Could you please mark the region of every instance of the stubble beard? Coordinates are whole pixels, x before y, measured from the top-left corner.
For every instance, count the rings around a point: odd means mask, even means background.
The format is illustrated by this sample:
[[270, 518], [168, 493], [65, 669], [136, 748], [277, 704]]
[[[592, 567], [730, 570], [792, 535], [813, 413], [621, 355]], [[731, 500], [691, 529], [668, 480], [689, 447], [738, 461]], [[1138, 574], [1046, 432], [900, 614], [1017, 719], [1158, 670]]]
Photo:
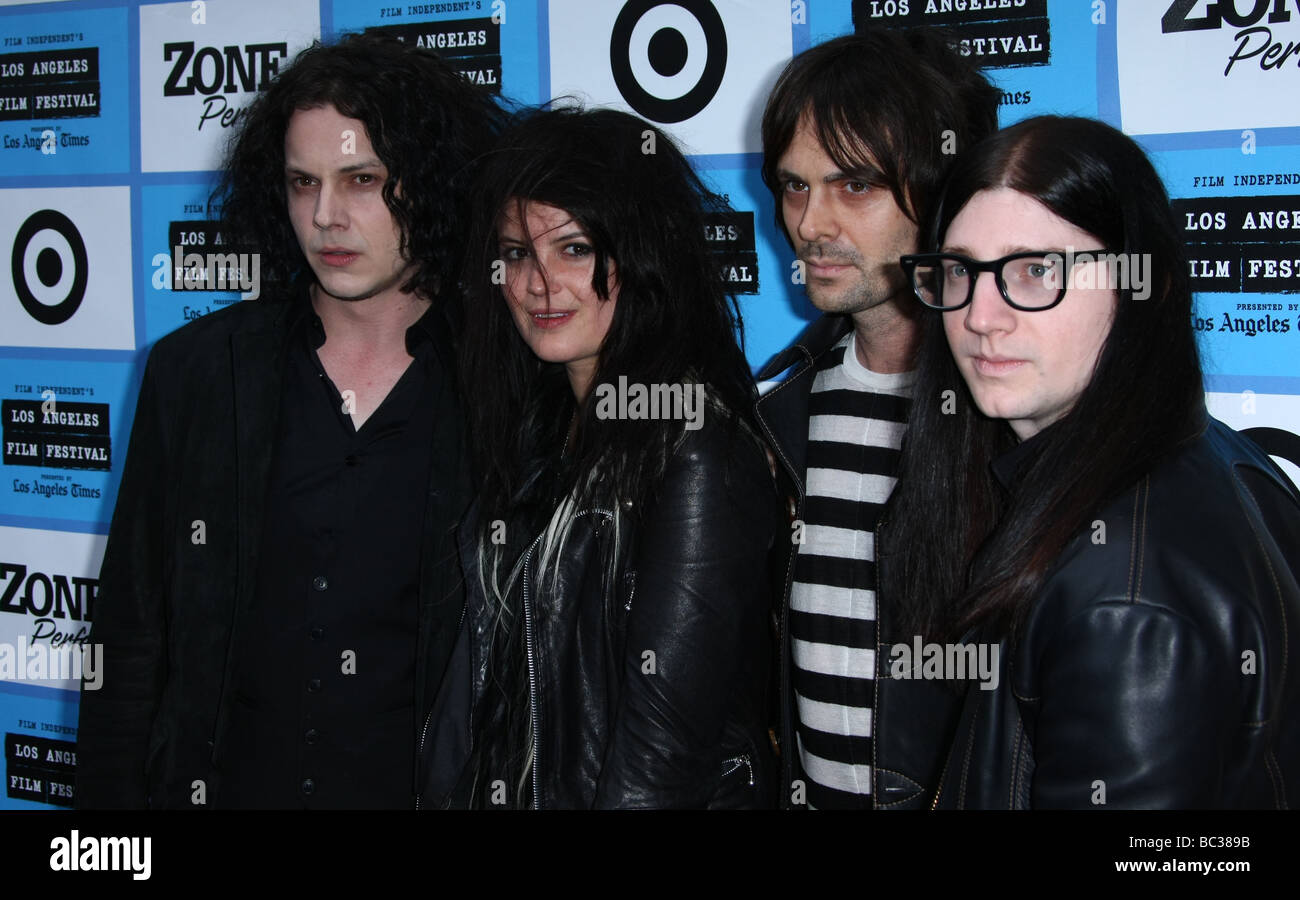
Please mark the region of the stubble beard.
[[838, 287], [823, 283], [819, 284], [818, 279], [810, 277], [806, 285], [806, 292], [811, 303], [823, 313], [852, 315], [875, 307], [887, 302], [899, 293], [894, 286], [884, 283], [883, 279], [870, 277], [858, 269], [855, 278], [851, 283]]

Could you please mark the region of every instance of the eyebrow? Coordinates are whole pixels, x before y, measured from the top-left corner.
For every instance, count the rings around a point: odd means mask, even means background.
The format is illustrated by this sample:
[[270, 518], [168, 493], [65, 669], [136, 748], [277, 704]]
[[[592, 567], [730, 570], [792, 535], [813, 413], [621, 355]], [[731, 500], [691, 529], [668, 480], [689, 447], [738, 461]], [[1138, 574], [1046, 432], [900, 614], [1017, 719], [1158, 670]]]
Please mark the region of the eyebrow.
[[[837, 170], [822, 177], [821, 183], [828, 184], [845, 181], [859, 181], [874, 185], [882, 185], [884, 182], [882, 173], [875, 169], [865, 169], [857, 171], [846, 172]], [[806, 178], [800, 174], [783, 169], [778, 169], [777, 176], [779, 180], [797, 180], [807, 182]]]
[[[821, 182], [827, 184], [853, 177], [838, 170], [822, 177]], [[790, 179], [807, 182], [807, 178], [801, 174], [784, 169], [779, 169], [777, 175], [782, 180]]]
[[[575, 239], [590, 240], [585, 232], [579, 228], [572, 231], [556, 236], [547, 239], [549, 243], [554, 244], [563, 243]], [[498, 243], [509, 243], [518, 244], [522, 246], [525, 242], [522, 237], [517, 238], [499, 234]], [[573, 220], [572, 219], [558, 227], [562, 228], [566, 225], [570, 224]]]
[[[1007, 248], [1005, 252], [993, 258], [995, 259], [1019, 253], [1040, 252], [1047, 253], [1052, 251], [1044, 249], [1040, 247], [1029, 247], [1021, 245], [1016, 247]], [[956, 246], [944, 245], [938, 252], [965, 256], [975, 259], [974, 255], [970, 249], [964, 246]]]
[[586, 240], [587, 238], [586, 233], [580, 230], [576, 230], [562, 235], [551, 238], [550, 243], [555, 244], [562, 243], [570, 241], [576, 238]]
[[[339, 174], [350, 174], [359, 171], [384, 168], [383, 163], [376, 158], [370, 158], [342, 167], [334, 171]], [[313, 173], [301, 167], [287, 163], [285, 168], [286, 174], [297, 175], [304, 175], [315, 177]]]

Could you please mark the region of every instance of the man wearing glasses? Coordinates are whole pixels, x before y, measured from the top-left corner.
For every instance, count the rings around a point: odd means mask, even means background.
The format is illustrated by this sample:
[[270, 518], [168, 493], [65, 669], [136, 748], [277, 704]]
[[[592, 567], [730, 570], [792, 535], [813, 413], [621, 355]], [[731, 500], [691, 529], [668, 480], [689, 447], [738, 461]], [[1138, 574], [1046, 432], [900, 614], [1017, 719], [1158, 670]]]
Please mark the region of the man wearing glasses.
[[1023, 311], [1044, 310], [1059, 304], [1069, 287], [1118, 289], [1131, 287], [1135, 301], [1151, 297], [1149, 260], [1140, 254], [1125, 254], [1102, 250], [1078, 250], [1067, 248], [1060, 251], [1029, 251], [1014, 253], [996, 260], [981, 262], [953, 253], [908, 254], [900, 257], [900, 263], [918, 299], [927, 306], [944, 311], [959, 309], [971, 302], [975, 280], [980, 272], [992, 272], [1002, 295], [1013, 308]]
[[[762, 119], [763, 178], [776, 199], [776, 219], [801, 261], [808, 298], [823, 314], [758, 374], [762, 382], [792, 371], [757, 403], [757, 413], [780, 465], [781, 485], [791, 499], [792, 541], [777, 548], [774, 572], [780, 583], [779, 735], [785, 805], [821, 808], [901, 808], [920, 805], [942, 762], [872, 731], [872, 721], [893, 703], [946, 719], [953, 706], [930, 681], [878, 683], [878, 647], [886, 644], [887, 621], [877, 612], [875, 539], [881, 513], [891, 493], [910, 400], [919, 311], [898, 259], [917, 250], [919, 228], [955, 154], [996, 130], [999, 94], [974, 67], [931, 32], [867, 28], [806, 50], [788, 64], [769, 99]], [[934, 692], [938, 700], [912, 704], [902, 691]]]

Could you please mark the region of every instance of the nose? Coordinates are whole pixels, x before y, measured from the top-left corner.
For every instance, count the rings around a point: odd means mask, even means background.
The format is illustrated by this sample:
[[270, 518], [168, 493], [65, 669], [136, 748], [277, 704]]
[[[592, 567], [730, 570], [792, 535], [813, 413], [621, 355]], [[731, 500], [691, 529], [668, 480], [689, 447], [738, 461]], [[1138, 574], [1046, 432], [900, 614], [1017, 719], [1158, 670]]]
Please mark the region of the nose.
[[805, 195], [796, 230], [799, 237], [804, 242], [815, 243], [821, 240], [833, 240], [839, 233], [828, 202], [815, 187], [810, 185]]
[[1016, 320], [1016, 311], [1006, 303], [999, 290], [993, 272], [976, 272], [975, 277], [974, 290], [971, 302], [965, 311], [965, 325], [969, 331], [982, 335], [1000, 331], [1009, 332], [1015, 330]]
[[525, 273], [526, 283], [526, 290], [531, 294], [539, 297], [546, 296], [549, 291], [549, 285], [545, 271], [535, 258], [530, 256], [525, 262], [526, 269]]
[[347, 227], [347, 217], [346, 208], [338, 191], [330, 184], [322, 183], [317, 193], [313, 221], [316, 226], [323, 230], [335, 227]]

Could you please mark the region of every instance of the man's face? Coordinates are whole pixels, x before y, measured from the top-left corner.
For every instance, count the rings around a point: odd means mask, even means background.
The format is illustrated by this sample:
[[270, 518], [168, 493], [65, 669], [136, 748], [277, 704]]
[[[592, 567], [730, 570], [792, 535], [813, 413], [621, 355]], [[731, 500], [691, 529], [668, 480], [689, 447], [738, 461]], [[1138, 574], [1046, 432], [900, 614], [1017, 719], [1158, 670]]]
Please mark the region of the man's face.
[[342, 116], [332, 105], [296, 111], [290, 120], [285, 137], [285, 150], [288, 212], [296, 236], [323, 293], [338, 300], [360, 300], [397, 291], [411, 275], [415, 266], [399, 252], [401, 234], [381, 193], [389, 173], [373, 149], [364, 125], [360, 121]]
[[[1076, 287], [1069, 272], [1060, 281], [1070, 288], [1056, 307], [1034, 311], [1018, 311], [1005, 302], [990, 272], [978, 275], [969, 307], [942, 313], [945, 332], [956, 363], [982, 413], [990, 417], [1005, 419], [1023, 441], [1067, 414], [1092, 379], [1097, 361], [1113, 324], [1118, 301], [1117, 291], [1101, 286], [1113, 283], [1114, 274], [1104, 268]], [[954, 217], [944, 237], [943, 250], [979, 260], [994, 260], [1013, 253], [1041, 249], [1090, 249], [1105, 246], [1101, 240], [1055, 214], [1034, 198], [1006, 187], [977, 192]]]
[[824, 312], [853, 314], [878, 306], [905, 290], [905, 279], [898, 262], [900, 255], [916, 252], [919, 228], [901, 211], [890, 189], [871, 184], [842, 172], [825, 152], [805, 115], [778, 163], [783, 221], [797, 254], [804, 264], [807, 294], [814, 305]]

